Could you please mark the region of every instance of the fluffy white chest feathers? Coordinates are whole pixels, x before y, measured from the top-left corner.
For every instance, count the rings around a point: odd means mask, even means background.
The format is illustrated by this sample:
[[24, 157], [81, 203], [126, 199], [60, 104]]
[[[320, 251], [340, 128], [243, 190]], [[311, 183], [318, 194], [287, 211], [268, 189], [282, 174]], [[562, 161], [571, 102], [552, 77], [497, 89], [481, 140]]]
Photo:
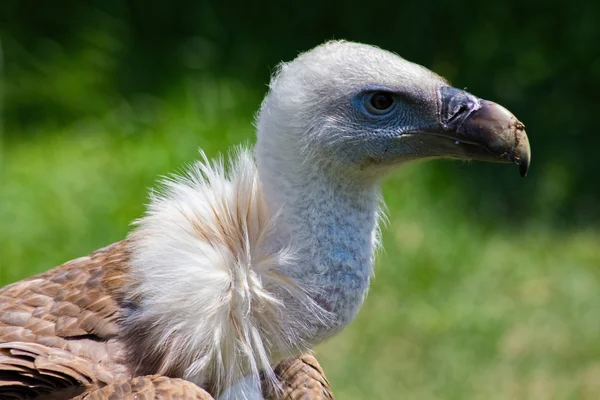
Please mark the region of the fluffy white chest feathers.
[[[348, 257], [353, 257], [339, 240], [337, 249], [328, 242], [320, 245], [328, 254], [316, 247], [329, 234], [338, 235], [330, 230], [310, 241], [293, 239], [301, 226], [290, 229], [284, 225], [297, 217], [283, 215], [288, 209], [268, 210], [254, 160], [249, 151], [243, 149], [232, 159], [227, 173], [222, 160], [210, 165], [206, 159], [195, 164], [184, 177], [167, 180], [161, 193], [153, 196], [146, 216], [139, 221], [132, 237], [131, 279], [133, 283], [128, 297], [133, 305], [127, 315], [125, 326], [136, 330], [136, 339], [144, 351], [156, 353], [158, 372], [181, 371], [184, 377], [201, 385], [212, 384], [217, 392], [248, 375], [258, 376], [261, 370], [273, 380], [271, 365], [284, 356], [303, 351], [346, 325], [355, 314], [366, 292], [371, 271], [370, 254], [365, 260], [364, 271], [356, 271]], [[144, 338], [140, 338], [138, 326], [149, 326]], [[343, 234], [344, 242], [358, 240]], [[373, 233], [366, 231], [368, 241]]]

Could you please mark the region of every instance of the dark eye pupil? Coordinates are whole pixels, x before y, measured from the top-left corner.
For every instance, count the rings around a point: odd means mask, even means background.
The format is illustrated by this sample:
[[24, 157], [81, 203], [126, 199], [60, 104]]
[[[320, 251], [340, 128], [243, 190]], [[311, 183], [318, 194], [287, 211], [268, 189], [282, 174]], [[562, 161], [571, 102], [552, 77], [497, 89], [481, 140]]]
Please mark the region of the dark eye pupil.
[[393, 103], [393, 99], [391, 95], [387, 93], [381, 92], [377, 93], [375, 93], [371, 98], [370, 102], [373, 107], [374, 108], [378, 110], [385, 110], [391, 107]]

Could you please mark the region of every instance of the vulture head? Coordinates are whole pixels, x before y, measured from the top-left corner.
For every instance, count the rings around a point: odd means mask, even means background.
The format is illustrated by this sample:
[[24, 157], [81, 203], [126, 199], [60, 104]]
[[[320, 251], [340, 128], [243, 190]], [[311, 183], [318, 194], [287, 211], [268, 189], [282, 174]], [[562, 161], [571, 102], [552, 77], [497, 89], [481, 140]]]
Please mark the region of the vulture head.
[[451, 87], [447, 81], [425, 68], [405, 60], [397, 55], [372, 46], [349, 42], [338, 41], [327, 43], [301, 55], [292, 62], [281, 65], [270, 86], [270, 91], [263, 104], [258, 119], [258, 160], [279, 157], [287, 159], [300, 157], [307, 162], [322, 166], [325, 170], [359, 180], [371, 181], [383, 175], [389, 168], [409, 161], [444, 157], [460, 159], [515, 163], [519, 165], [521, 175], [526, 176], [530, 160], [530, 149], [523, 125], [505, 108], [495, 103], [478, 98], [465, 91]]

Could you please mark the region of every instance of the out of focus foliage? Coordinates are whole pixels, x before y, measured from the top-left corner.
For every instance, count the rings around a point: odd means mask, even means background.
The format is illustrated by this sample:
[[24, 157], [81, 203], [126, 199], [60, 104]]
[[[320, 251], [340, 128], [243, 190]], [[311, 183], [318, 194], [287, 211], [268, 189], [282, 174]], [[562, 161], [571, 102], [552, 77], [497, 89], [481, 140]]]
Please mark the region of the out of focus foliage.
[[2, 119], [0, 125], [0, 284], [7, 284], [125, 237], [129, 222], [142, 215], [148, 190], [160, 175], [171, 173], [197, 158], [199, 146], [212, 157], [235, 144], [253, 142], [252, 118], [266, 89], [269, 76], [276, 64], [329, 39], [348, 39], [378, 45], [424, 65], [479, 96], [504, 104], [526, 124], [533, 151], [530, 177], [521, 179], [515, 166], [437, 161], [401, 168], [383, 187], [390, 214], [374, 285], [357, 322], [319, 349], [320, 358], [340, 399], [391, 398], [430, 399], [600, 399], [600, 164], [597, 125], [600, 85], [600, 2], [517, 1], [491, 2], [468, 0], [429, 2], [331, 2], [312, 0], [300, 2], [164, 1], [0, 0], [0, 43], [2, 47]]
[[5, 124], [7, 136], [25, 135], [40, 127], [59, 126], [107, 113], [125, 102], [149, 95], [165, 98], [187, 79], [204, 76], [233, 78], [262, 93], [271, 69], [281, 60], [287, 60], [327, 39], [342, 38], [376, 44], [430, 68], [449, 79], [455, 85], [505, 105], [527, 124], [533, 148], [533, 169], [526, 185], [488, 165], [465, 171], [461, 167], [444, 168], [445, 179], [459, 185], [466, 194], [478, 197], [489, 206], [477, 218], [484, 216], [542, 218], [558, 224], [591, 224], [600, 220], [598, 172], [600, 137], [597, 133], [597, 111], [600, 88], [600, 3], [593, 1], [519, 1], [487, 2], [471, 0], [428, 2], [330, 2], [311, 0], [296, 3], [263, 1], [251, 2], [182, 0], [170, 2], [159, 1], [3, 0], [0, 4], [0, 34], [3, 41], [6, 76]]

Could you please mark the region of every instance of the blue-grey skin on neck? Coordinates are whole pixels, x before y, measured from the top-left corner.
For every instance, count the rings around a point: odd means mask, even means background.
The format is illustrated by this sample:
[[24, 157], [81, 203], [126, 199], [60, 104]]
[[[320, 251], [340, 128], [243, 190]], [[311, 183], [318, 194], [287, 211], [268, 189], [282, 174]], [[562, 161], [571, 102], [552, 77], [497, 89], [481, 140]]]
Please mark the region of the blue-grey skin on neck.
[[317, 328], [317, 338], [304, 338], [310, 341], [319, 341], [337, 332], [351, 321], [358, 311], [367, 292], [372, 274], [373, 258], [378, 233], [377, 222], [379, 206], [378, 189], [376, 185], [358, 186], [348, 179], [335, 179], [321, 172], [331, 170], [332, 166], [323, 162], [310, 165], [298, 165], [295, 176], [261, 173], [261, 180], [270, 209], [281, 209], [283, 222], [280, 232], [282, 241], [299, 247], [297, 264], [285, 272], [310, 293], [318, 305], [333, 314], [330, 323]]

